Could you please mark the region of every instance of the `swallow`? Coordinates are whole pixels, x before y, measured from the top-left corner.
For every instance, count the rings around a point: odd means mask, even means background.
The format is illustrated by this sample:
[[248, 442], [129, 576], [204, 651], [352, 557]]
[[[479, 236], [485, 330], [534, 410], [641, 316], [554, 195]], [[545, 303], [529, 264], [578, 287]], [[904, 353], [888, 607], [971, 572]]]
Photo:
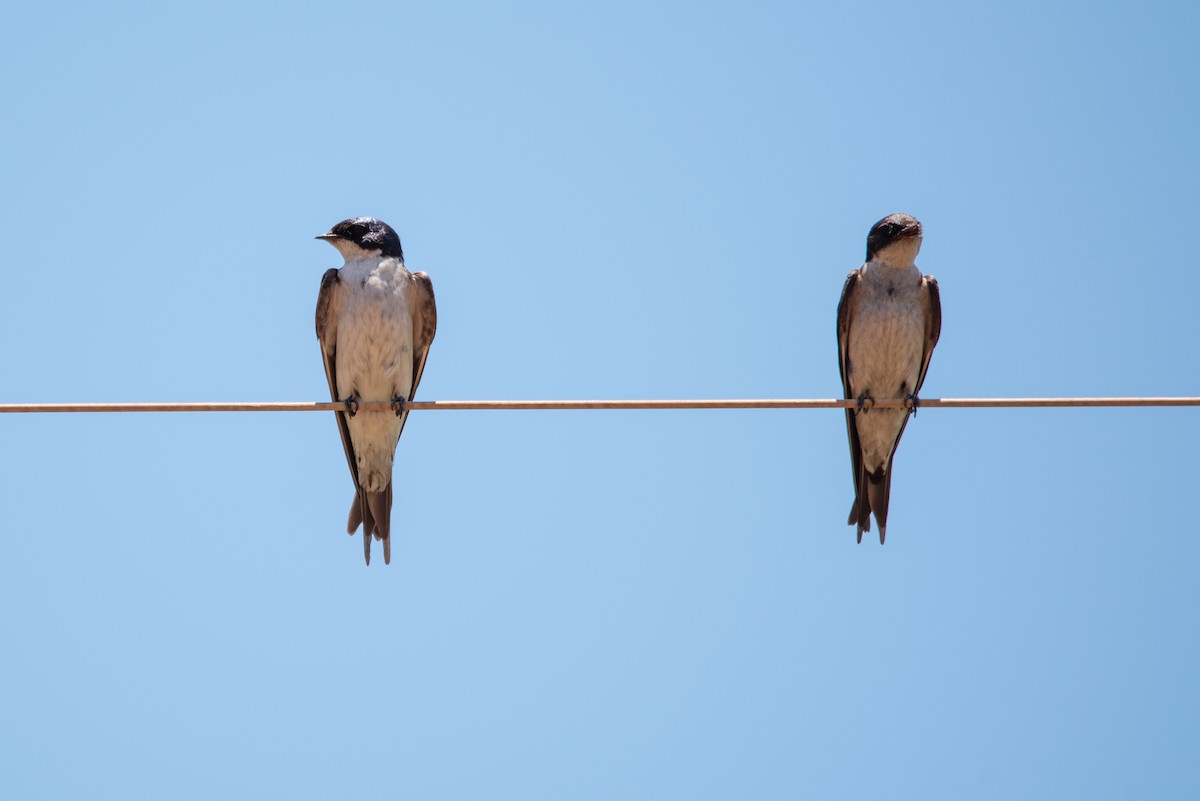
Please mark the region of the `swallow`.
[[[352, 536], [362, 524], [365, 561], [370, 564], [372, 536], [383, 541], [384, 563], [390, 563], [390, 521], [393, 496], [393, 467], [396, 448], [408, 415], [405, 404], [411, 401], [419, 383], [436, 329], [436, 306], [431, 280], [425, 272], [410, 273], [405, 267], [400, 238], [388, 224], [369, 216], [346, 219], [316, 238], [332, 244], [345, 259], [342, 268], [331, 268], [322, 276], [316, 309], [316, 330], [332, 400], [345, 406], [335, 413], [355, 492], [346, 530]], [[383, 402], [391, 404], [391, 411], [359, 411], [360, 403]]]
[[[914, 263], [924, 238], [921, 223], [907, 214], [892, 214], [879, 221], [868, 231], [866, 263], [847, 275], [837, 312], [839, 364], [845, 399], [856, 400], [856, 407], [845, 409], [855, 491], [855, 498], [847, 523], [856, 525], [859, 544], [864, 531], [869, 531], [872, 511], [878, 524], [880, 543], [884, 544], [894, 455], [910, 414], [916, 414], [920, 393], [941, 328], [941, 306], [937, 281], [930, 275], [923, 275]], [[905, 399], [907, 409], [871, 409], [875, 399]]]

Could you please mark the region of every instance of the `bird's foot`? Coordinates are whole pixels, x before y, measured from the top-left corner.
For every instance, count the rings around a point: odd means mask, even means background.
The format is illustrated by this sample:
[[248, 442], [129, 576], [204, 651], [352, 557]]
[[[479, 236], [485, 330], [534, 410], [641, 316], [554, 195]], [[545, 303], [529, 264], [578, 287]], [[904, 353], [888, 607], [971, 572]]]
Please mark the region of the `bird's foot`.
[[360, 402], [357, 395], [351, 395], [342, 401], [345, 407], [346, 412], [350, 417], [354, 417], [358, 413]]
[[904, 401], [905, 408], [909, 410], [909, 413], [915, 417], [920, 404], [920, 398], [914, 393], [910, 393], [905, 396]]
[[872, 396], [866, 395], [860, 395], [857, 399], [856, 410], [860, 413], [864, 413], [870, 410], [874, 406], [875, 400]]
[[404, 407], [407, 401], [403, 396], [397, 395], [392, 398], [391, 406], [398, 418], [404, 412]]

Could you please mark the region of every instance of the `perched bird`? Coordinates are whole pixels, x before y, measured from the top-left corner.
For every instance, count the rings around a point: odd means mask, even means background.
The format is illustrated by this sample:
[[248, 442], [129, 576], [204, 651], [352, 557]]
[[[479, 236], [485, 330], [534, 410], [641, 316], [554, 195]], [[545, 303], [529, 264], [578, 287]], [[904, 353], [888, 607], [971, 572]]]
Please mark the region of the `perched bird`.
[[[342, 268], [331, 268], [322, 277], [316, 310], [316, 329], [332, 399], [345, 405], [345, 410], [335, 412], [356, 495], [349, 514], [347, 530], [352, 536], [361, 523], [365, 558], [369, 566], [372, 536], [383, 541], [385, 563], [390, 563], [390, 518], [393, 496], [393, 459], [408, 413], [403, 407], [416, 391], [436, 329], [435, 299], [430, 278], [425, 272], [409, 273], [404, 264], [400, 238], [389, 225], [373, 217], [360, 217], [343, 220], [318, 238], [331, 243], [346, 260]], [[394, 411], [359, 411], [360, 402], [388, 402]]]
[[[916, 413], [920, 392], [941, 327], [941, 310], [938, 284], [932, 276], [922, 276], [914, 261], [922, 242], [921, 222], [906, 214], [892, 214], [875, 223], [868, 235], [866, 264], [848, 274], [838, 307], [837, 326], [840, 369], [845, 398], [857, 400], [857, 407], [845, 410], [856, 496], [847, 523], [857, 526], [858, 543], [870, 528], [870, 514], [875, 513], [881, 545], [885, 540], [893, 457], [910, 413]], [[904, 398], [908, 409], [871, 409], [875, 399]]]

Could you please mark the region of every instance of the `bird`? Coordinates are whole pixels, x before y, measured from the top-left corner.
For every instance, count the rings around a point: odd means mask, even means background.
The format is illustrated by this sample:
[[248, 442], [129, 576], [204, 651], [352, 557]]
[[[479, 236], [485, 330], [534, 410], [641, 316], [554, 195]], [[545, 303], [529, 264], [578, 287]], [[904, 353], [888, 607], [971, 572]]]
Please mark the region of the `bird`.
[[[847, 276], [838, 306], [837, 330], [840, 371], [845, 398], [857, 401], [845, 411], [856, 496], [847, 523], [856, 525], [859, 544], [864, 531], [870, 531], [872, 511], [878, 524], [880, 544], [884, 544], [894, 455], [910, 414], [915, 414], [933, 350], [939, 339], [942, 319], [939, 286], [933, 275], [922, 275], [914, 262], [923, 241], [922, 223], [908, 214], [892, 214], [876, 222], [868, 233], [866, 262]], [[871, 409], [876, 398], [906, 400], [906, 408]]]
[[[365, 559], [370, 565], [371, 537], [382, 540], [385, 564], [391, 561], [390, 525], [395, 450], [409, 414], [404, 405], [411, 400], [419, 384], [436, 330], [436, 306], [431, 280], [425, 272], [410, 273], [405, 266], [400, 238], [389, 225], [373, 217], [353, 217], [337, 223], [328, 232], [315, 237], [331, 244], [344, 257], [344, 266], [327, 270], [322, 276], [316, 309], [316, 330], [332, 400], [345, 406], [335, 413], [355, 492], [346, 529], [352, 537], [361, 524]], [[359, 411], [360, 403], [390, 402], [392, 411]]]

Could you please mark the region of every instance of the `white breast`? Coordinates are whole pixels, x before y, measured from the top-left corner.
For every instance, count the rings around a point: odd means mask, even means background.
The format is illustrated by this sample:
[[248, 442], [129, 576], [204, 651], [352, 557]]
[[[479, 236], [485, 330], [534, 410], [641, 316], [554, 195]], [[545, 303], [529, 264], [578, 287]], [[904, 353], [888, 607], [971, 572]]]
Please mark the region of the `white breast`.
[[[391, 402], [395, 397], [411, 398], [413, 366], [413, 329], [408, 294], [411, 290], [410, 274], [397, 259], [370, 259], [348, 263], [340, 270], [341, 308], [337, 326], [336, 368], [339, 398], [355, 395], [363, 402]], [[364, 412], [349, 419], [349, 427], [357, 458], [361, 483], [369, 492], [383, 491], [391, 479], [393, 457], [402, 421], [392, 412]]]
[[860, 282], [849, 334], [849, 354], [851, 370], [851, 386], [855, 393], [869, 391], [875, 397], [899, 397], [902, 383], [909, 394], [914, 391], [919, 374], [924, 342], [925, 315], [921, 299], [921, 273], [915, 266], [897, 268], [873, 262], [867, 264]]
[[[867, 264], [860, 279], [848, 336], [849, 378], [852, 396], [867, 394], [876, 399], [899, 398], [915, 392], [923, 354], [925, 315], [921, 299], [921, 273], [915, 266], [895, 267], [873, 262]], [[865, 463], [870, 471], [886, 462], [908, 411], [876, 409], [855, 416]]]
[[394, 259], [352, 262], [343, 267], [339, 275], [343, 290], [340, 317], [337, 324], [337, 359], [338, 393], [344, 397], [355, 392], [364, 401], [390, 401], [394, 394], [408, 398], [411, 389], [412, 357], [412, 325], [408, 293], [411, 289], [410, 275], [402, 264]]

